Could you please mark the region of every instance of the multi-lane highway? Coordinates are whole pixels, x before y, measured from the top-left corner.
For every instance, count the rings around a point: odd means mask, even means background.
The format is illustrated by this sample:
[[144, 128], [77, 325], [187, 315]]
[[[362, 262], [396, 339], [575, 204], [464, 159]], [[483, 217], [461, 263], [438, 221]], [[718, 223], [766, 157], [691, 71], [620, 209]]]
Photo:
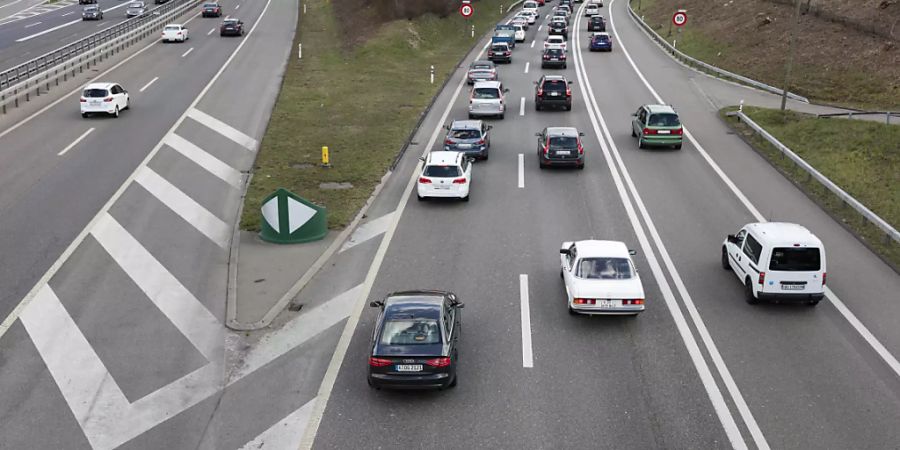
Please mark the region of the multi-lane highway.
[[[441, 92], [405, 154], [367, 210], [362, 225], [297, 297], [304, 309], [283, 314], [262, 337], [228, 332], [223, 327], [231, 233], [246, 172], [251, 168], [291, 47], [298, 2], [227, 0], [224, 13], [244, 19], [249, 31], [243, 38], [221, 39], [215, 29], [220, 21], [185, 15], [192, 39], [182, 45], [153, 42], [115, 65], [82, 76], [123, 83], [134, 105], [118, 119], [79, 117], [77, 92], [57, 92], [58, 102], [0, 131], [0, 321], [11, 326], [0, 330], [0, 448], [295, 448], [299, 445], [325, 448], [896, 448], [900, 442], [900, 330], [899, 277], [718, 121], [717, 107], [739, 103], [777, 105], [777, 97], [700, 75], [667, 58], [628, 17], [624, 0], [615, 0], [602, 9], [615, 44], [612, 53], [588, 53], [585, 18], [573, 15], [568, 69], [540, 69], [540, 55], [551, 3], [499, 72], [508, 93], [506, 119], [493, 121], [491, 159], [475, 165], [470, 202], [416, 202], [413, 190], [420, 154], [441, 147], [445, 123], [466, 117], [468, 98], [464, 67], [485, 55], [483, 38]], [[375, 392], [365, 382], [367, 351], [376, 312], [363, 305], [392, 291], [415, 288], [451, 290], [465, 302], [458, 387], [442, 392]], [[777, 219], [804, 224], [824, 241], [828, 254], [830, 296], [817, 307], [745, 304], [739, 280], [718, 265], [721, 240], [747, 222]], [[562, 241], [589, 238], [621, 240], [636, 251], [648, 307], [639, 317], [574, 317], [567, 314], [557, 252]], [[629, 131], [630, 114], [645, 102], [674, 104], [689, 133], [682, 150], [639, 150]], [[548, 126], [573, 126], [585, 133], [585, 170], [539, 170], [534, 133]], [[563, 74], [575, 82], [573, 110], [535, 111], [533, 82], [545, 73]], [[54, 32], [0, 50], [0, 59], [18, 57], [28, 42], [49, 41]]]
[[[315, 448], [729, 448], [895, 448], [900, 442], [900, 372], [893, 355], [900, 353], [899, 304], [900, 278], [717, 120], [717, 104], [772, 103], [767, 95], [700, 76], [668, 59], [628, 17], [624, 0], [616, 0], [601, 12], [607, 16], [615, 47], [612, 53], [588, 53], [585, 18], [575, 15], [568, 70], [540, 70], [539, 63], [548, 7], [513, 53], [513, 63], [499, 67], [501, 81], [509, 88], [507, 118], [493, 124], [491, 160], [475, 166], [470, 203], [422, 203], [401, 198], [396, 229], [389, 228], [369, 277], [371, 300], [394, 290], [421, 288], [452, 290], [464, 301], [459, 387], [441, 393], [400, 393], [370, 390], [364, 379], [375, 310], [363, 309], [345, 355], [339, 353], [331, 364], [337, 379], [319, 393], [330, 394], [315, 441]], [[750, 306], [743, 302], [739, 280], [719, 267], [718, 252], [724, 236], [749, 222], [767, 219], [796, 222], [807, 226], [824, 241], [829, 253], [829, 300], [815, 308], [775, 305]], [[558, 275], [558, 250], [562, 241], [592, 237], [619, 240], [638, 250], [637, 263], [647, 291], [647, 311], [637, 318], [572, 317], [566, 312], [564, 291]], [[683, 150], [639, 150], [629, 128], [630, 114], [645, 102], [674, 104], [690, 133]], [[533, 133], [546, 126], [574, 126], [584, 132], [588, 166], [584, 171], [538, 170]], [[576, 82], [573, 111], [534, 111], [532, 82], [543, 73], [562, 73]], [[467, 93], [460, 69], [433, 111], [430, 125], [415, 140], [438, 146], [441, 124], [466, 116]], [[388, 190], [406, 188], [418, 149], [397, 172]], [[534, 367], [523, 364], [523, 354], [531, 352]], [[528, 308], [530, 321], [523, 320], [522, 308]]]

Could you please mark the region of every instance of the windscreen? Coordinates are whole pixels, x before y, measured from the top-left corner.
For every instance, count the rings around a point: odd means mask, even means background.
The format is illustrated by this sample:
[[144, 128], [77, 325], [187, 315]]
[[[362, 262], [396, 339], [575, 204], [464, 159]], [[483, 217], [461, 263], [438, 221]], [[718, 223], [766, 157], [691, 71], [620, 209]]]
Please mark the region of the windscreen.
[[817, 271], [821, 269], [820, 252], [818, 248], [812, 248], [790, 247], [788, 248], [774, 248], [773, 250], [769, 269], [775, 271]]
[[658, 126], [671, 127], [680, 126], [680, 122], [676, 114], [666, 113], [658, 113], [656, 114], [652, 114], [648, 122], [648, 126]]
[[424, 175], [428, 177], [448, 178], [460, 176], [460, 172], [458, 166], [442, 166], [430, 165], [425, 168]]
[[89, 98], [104, 98], [108, 96], [108, 91], [104, 89], [86, 89], [83, 94], [84, 97]]
[[437, 344], [441, 344], [441, 333], [437, 320], [433, 319], [417, 318], [419, 319], [403, 319], [386, 321], [383, 326], [380, 339], [380, 344], [385, 345], [416, 345]]
[[489, 70], [493, 69], [493, 65], [481, 64], [474, 64], [472, 67], [473, 70]]
[[633, 276], [630, 263], [627, 259], [621, 258], [586, 258], [579, 261], [578, 274], [579, 277], [589, 279], [629, 279]]

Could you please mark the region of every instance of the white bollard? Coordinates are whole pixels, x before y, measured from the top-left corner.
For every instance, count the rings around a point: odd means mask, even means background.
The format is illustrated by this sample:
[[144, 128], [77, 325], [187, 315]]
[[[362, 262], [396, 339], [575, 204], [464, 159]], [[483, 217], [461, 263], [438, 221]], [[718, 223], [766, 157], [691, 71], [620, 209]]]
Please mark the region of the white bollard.
[[674, 49], [676, 46], [676, 44], [677, 40], [673, 40], [673, 44], [672, 45]]
[[302, 59], [302, 43], [298, 43], [298, 59]]
[[739, 105], [739, 112], [742, 112], [743, 108], [744, 101], [745, 100], [741, 99]]
[[433, 84], [434, 84], [434, 76], [435, 70], [433, 65], [431, 65], [430, 68], [430, 83]]
[[471, 37], [475, 38], [474, 37], [475, 31], [475, 27], [473, 24], [471, 27]]
[[303, 7], [303, 14], [306, 14], [307, 8], [307, 6], [304, 2]]

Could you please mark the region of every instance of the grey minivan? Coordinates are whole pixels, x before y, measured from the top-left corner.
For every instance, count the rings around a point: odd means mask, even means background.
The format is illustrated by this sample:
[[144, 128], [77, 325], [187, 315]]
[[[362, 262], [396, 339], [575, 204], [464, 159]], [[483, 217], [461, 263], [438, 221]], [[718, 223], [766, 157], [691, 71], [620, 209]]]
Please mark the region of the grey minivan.
[[444, 146], [444, 151], [455, 151], [464, 152], [467, 156], [471, 156], [483, 160], [487, 160], [489, 156], [490, 140], [489, 132], [493, 128], [480, 120], [455, 120], [451, 124], [446, 126], [448, 132], [445, 139]]

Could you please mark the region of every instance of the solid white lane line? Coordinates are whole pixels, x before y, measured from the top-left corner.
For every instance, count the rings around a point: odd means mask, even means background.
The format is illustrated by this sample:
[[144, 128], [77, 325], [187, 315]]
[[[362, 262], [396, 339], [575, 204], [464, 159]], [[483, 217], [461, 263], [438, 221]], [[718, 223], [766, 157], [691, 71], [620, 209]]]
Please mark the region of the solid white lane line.
[[22, 28], [27, 28], [25, 29], [35, 26], [39, 25], [43, 22], [37, 22], [27, 25], [26, 25]]
[[137, 182], [179, 216], [219, 246], [226, 250], [230, 245], [232, 231], [230, 226], [209, 211], [167, 180], [148, 167], [143, 167], [135, 178]]
[[181, 55], [182, 58], [186, 57], [187, 55], [191, 53], [194, 49], [195, 48], [191, 47], [186, 52]]
[[520, 116], [524, 116], [525, 114], [525, 97], [521, 97], [520, 106]]
[[291, 449], [295, 448], [297, 443], [302, 437], [315, 403], [316, 398], [314, 398], [292, 413], [240, 448], [239, 450], [258, 450], [263, 448], [278, 449]]
[[523, 363], [523, 367], [528, 368], [533, 368], [533, 357], [529, 301], [528, 282], [528, 276], [525, 274], [520, 274], [520, 294], [521, 316], [522, 347]]
[[535, 44], [535, 40], [532, 40], [531, 44], [530, 45], [531, 48], [533, 48]]
[[293, 318], [281, 328], [262, 337], [260, 342], [251, 349], [244, 358], [242, 366], [228, 378], [228, 385], [234, 384], [255, 371], [311, 339], [338, 323], [346, 319], [350, 314], [363, 289], [364, 285], [360, 284], [342, 293], [328, 301], [307, 311], [305, 310], [299, 315]]
[[518, 188], [525, 188], [524, 179], [524, 154], [520, 153], [518, 155]]
[[174, 133], [171, 133], [164, 138], [164, 143], [192, 161], [213, 175], [237, 189], [241, 189], [242, 177], [240, 172], [193, 143]]
[[[718, 385], [680, 308], [645, 232], [639, 221], [633, 205], [629, 199], [622, 178], [629, 181], [628, 186], [637, 203], [641, 205], [639, 194], [634, 188], [626, 169], [623, 164], [621, 173], [613, 160], [612, 153], [617, 151], [595, 99], [592, 88], [583, 64], [581, 46], [576, 46], [574, 54], [576, 66], [576, 75], [580, 84], [585, 87], [581, 91], [587, 106], [588, 114], [620, 197], [632, 227], [646, 256], [649, 265], [678, 331], [686, 347], [706, 392], [733, 448], [740, 450], [746, 449], [747, 445]], [[574, 42], [579, 42], [580, 30], [576, 29]], [[653, 230], [653, 222], [647, 221], [648, 228]], [[718, 366], [720, 375], [725, 377], [725, 373]], [[704, 340], [709, 351], [711, 342]], [[642, 210], [646, 222], [649, 216]], [[578, 18], [582, 13], [583, 7], [579, 9]], [[608, 134], [601, 133], [601, 126]], [[733, 399], [736, 393], [731, 392]], [[662, 254], [664, 248], [659, 247]]]
[[231, 140], [236, 143], [251, 151], [255, 150], [257, 146], [257, 140], [251, 137], [223, 122], [195, 108], [191, 108], [186, 115], [191, 118]]
[[214, 31], [215, 32], [216, 29], [214, 28], [210, 30], [207, 34], [207, 35], [211, 35]]
[[530, 66], [530, 62], [526, 62], [525, 69], [524, 68], [524, 73], [528, 74]]
[[156, 81], [160, 78], [159, 77], [155, 77], [152, 79], [142, 87], [139, 90], [139, 92], [143, 92]]
[[83, 133], [77, 138], [57, 154], [61, 156], [67, 153], [71, 149], [79, 143], [87, 136], [96, 129], [92, 127]]
[[[299, 448], [304, 449], [311, 449], [316, 436], [328, 402], [354, 333], [359, 321], [366, 299], [370, 294], [376, 278], [404, 211], [414, 189], [422, 163], [420, 161], [411, 174], [395, 213], [395, 217], [385, 234], [373, 259], [365, 278], [362, 291], [356, 300], [351, 313], [345, 324], [341, 337], [333, 353], [317, 395], [317, 401]], [[447, 104], [421, 156], [426, 155], [434, 145], [445, 124], [453, 106], [466, 82], [466, 77], [461, 77], [455, 90]], [[485, 43], [473, 60], [479, 60], [487, 49], [489, 43]]]
[[32, 39], [52, 32], [82, 21], [81, 19], [77, 19], [72, 21], [64, 23], [60, 25], [53, 27], [47, 29], [39, 32], [16, 40], [15, 42], [19, 43], [27, 41]]
[[201, 302], [136, 239], [110, 215], [106, 213], [90, 233], [110, 256], [172, 323], [192, 344], [208, 361], [215, 357], [223, 332], [220, 323]]
[[[849, 309], [844, 303], [827, 285], [824, 293], [838, 311], [894, 372], [900, 378], [900, 362]], [[693, 136], [688, 129], [684, 126], [684, 134], [713, 170], [754, 217], [759, 223], [767, 220], [723, 171]], [[637, 67], [626, 47], [622, 43], [613, 24], [612, 14], [610, 16], [610, 24], [621, 49], [628, 60], [632, 68], [641, 80], [645, 86], [659, 103], [665, 103]]]
[[349, 239], [340, 248], [339, 253], [366, 242], [371, 239], [381, 235], [387, 230], [393, 218], [394, 212], [392, 212], [358, 226]]

